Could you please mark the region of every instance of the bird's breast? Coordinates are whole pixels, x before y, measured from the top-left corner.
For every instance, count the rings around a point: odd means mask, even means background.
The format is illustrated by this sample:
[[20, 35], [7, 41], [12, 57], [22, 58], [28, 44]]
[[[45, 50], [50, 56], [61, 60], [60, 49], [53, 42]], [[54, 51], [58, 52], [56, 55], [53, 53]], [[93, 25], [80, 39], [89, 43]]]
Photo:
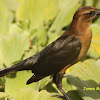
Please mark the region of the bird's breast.
[[86, 54], [90, 46], [92, 37], [92, 32], [90, 31], [88, 32], [86, 32], [88, 33], [81, 36], [76, 37], [79, 38], [82, 44], [82, 47], [79, 55], [77, 59], [77, 61], [81, 60]]

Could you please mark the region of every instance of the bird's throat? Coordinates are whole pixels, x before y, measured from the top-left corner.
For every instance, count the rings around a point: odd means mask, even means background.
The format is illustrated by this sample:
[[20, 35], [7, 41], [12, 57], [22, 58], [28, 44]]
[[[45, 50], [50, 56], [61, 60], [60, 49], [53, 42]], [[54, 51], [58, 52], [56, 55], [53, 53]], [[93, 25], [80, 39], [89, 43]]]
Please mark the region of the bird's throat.
[[[70, 29], [72, 32], [71, 33], [78, 36], [80, 35], [81, 36], [85, 35], [91, 32], [90, 23], [91, 22], [84, 22], [81, 20], [73, 20], [72, 24], [71, 25]], [[74, 32], [73, 33], [73, 31], [74, 31]]]

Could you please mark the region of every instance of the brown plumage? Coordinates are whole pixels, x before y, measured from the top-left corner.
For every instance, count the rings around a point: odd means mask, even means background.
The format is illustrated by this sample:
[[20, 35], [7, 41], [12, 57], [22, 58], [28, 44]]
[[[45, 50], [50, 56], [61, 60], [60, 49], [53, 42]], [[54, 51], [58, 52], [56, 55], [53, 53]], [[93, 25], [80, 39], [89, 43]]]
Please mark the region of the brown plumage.
[[77, 10], [75, 14], [74, 15], [73, 20], [71, 26], [69, 30], [64, 32], [64, 34], [62, 35], [56, 40], [50, 44], [44, 49], [39, 53], [29, 58], [14, 65], [10, 67], [0, 70], [0, 77], [1, 77], [8, 74], [12, 72], [24, 70], [33, 70], [31, 71], [35, 74], [27, 81], [27, 84], [38, 81], [43, 78], [49, 75], [53, 75], [53, 80], [55, 84], [56, 84], [58, 88], [64, 96], [65, 98], [65, 100], [70, 100], [70, 99], [67, 94], [63, 91], [62, 86], [62, 80], [65, 70], [82, 59], [86, 54], [89, 48], [91, 42], [92, 36], [91, 27], [90, 29], [90, 24], [92, 20], [93, 19], [98, 15], [100, 15], [100, 10], [93, 7], [87, 6], [86, 6]]

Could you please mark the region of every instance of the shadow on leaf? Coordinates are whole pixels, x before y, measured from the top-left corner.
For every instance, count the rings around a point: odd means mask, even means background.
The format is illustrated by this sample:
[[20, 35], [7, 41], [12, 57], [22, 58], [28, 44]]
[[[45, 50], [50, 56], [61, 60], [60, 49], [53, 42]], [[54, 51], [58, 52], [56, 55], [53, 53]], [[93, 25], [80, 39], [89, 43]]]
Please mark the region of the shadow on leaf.
[[[66, 75], [65, 77], [67, 77], [67, 80], [70, 85], [74, 85], [76, 87], [79, 94], [82, 98], [85, 97], [90, 97], [94, 99], [100, 99], [100, 84], [99, 84], [93, 80], [82, 80], [78, 77], [74, 77], [70, 75]], [[72, 92], [73, 91], [69, 91], [68, 94]]]

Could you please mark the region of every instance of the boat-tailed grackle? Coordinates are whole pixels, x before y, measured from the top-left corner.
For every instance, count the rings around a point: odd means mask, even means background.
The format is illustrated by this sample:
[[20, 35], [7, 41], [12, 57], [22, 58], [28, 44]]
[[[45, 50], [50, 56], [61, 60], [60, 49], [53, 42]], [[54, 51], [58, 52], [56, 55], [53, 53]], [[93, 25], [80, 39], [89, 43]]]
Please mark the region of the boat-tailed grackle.
[[72, 23], [69, 29], [70, 30], [65, 31], [60, 37], [50, 44], [39, 53], [29, 58], [7, 68], [3, 69], [0, 70], [0, 77], [1, 77], [10, 73], [13, 72], [24, 70], [33, 70], [31, 71], [35, 74], [27, 81], [27, 84], [29, 84], [33, 82], [36, 82], [42, 79], [47, 76], [52, 75], [53, 75], [53, 80], [57, 87], [64, 96], [65, 98], [65, 100], [70, 100], [69, 96], [66, 94], [62, 88], [62, 80], [65, 70], [67, 69], [74, 64], [81, 60], [86, 54], [90, 46], [91, 41], [92, 37], [92, 34], [90, 26], [91, 21], [98, 15], [100, 15], [100, 9], [97, 9], [93, 7], [89, 6], [86, 6], [79, 8], [74, 15]]

